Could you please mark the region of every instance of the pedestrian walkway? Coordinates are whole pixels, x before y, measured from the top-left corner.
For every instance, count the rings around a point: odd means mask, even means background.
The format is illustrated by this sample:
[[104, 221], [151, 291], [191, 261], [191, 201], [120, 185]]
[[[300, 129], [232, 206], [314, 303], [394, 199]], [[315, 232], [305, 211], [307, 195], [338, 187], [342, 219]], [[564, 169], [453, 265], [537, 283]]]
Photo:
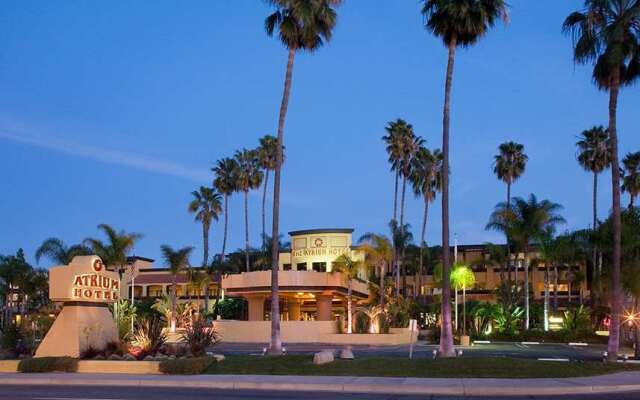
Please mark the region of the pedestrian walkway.
[[103, 386], [169, 387], [182, 387], [220, 389], [285, 391], [331, 392], [435, 395], [470, 396], [527, 395], [549, 395], [611, 393], [631, 391], [640, 391], [640, 372], [624, 372], [609, 375], [581, 378], [543, 379], [459, 379], [338, 377], [227, 375], [202, 375], [184, 376], [154, 375], [51, 373], [35, 374], [6, 373], [0, 374], [0, 385], [78, 385]]

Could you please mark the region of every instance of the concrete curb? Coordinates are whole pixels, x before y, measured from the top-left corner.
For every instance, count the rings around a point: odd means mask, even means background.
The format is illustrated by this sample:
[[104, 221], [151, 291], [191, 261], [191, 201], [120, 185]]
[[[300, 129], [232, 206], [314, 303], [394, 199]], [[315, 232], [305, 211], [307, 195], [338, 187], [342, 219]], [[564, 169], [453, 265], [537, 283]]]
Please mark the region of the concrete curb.
[[[41, 376], [25, 376], [21, 374], [0, 374], [0, 385], [48, 385], [146, 387], [182, 387], [235, 390], [330, 392], [393, 394], [475, 396], [536, 395], [552, 395], [614, 393], [634, 391], [640, 391], [640, 384], [629, 384], [621, 381], [638, 382], [639, 374], [627, 375], [623, 374], [595, 377], [593, 383], [586, 383], [590, 378], [582, 378], [585, 382], [580, 382], [578, 378], [570, 379], [445, 379], [419, 378], [367, 378], [345, 377], [271, 376], [206, 375], [190, 376], [157, 376], [150, 378], [131, 376], [124, 378], [94, 374], [80, 377], [75, 374], [58, 373]], [[609, 377], [612, 383], [604, 383]]]

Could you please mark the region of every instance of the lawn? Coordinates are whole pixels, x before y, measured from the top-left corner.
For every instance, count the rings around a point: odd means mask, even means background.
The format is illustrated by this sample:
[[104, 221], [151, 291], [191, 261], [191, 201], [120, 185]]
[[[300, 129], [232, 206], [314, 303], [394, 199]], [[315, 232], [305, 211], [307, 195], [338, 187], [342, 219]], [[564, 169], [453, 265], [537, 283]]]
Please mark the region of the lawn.
[[507, 358], [463, 358], [434, 360], [428, 359], [371, 358], [352, 360], [337, 360], [333, 363], [317, 366], [312, 363], [312, 356], [302, 355], [289, 355], [280, 357], [240, 356], [228, 356], [223, 362], [215, 363], [203, 373], [209, 374], [264, 375], [301, 375], [324, 376], [413, 377], [438, 378], [547, 378], [592, 376], [624, 371], [640, 371], [640, 366], [628, 364], [605, 364], [593, 362], [555, 362]]

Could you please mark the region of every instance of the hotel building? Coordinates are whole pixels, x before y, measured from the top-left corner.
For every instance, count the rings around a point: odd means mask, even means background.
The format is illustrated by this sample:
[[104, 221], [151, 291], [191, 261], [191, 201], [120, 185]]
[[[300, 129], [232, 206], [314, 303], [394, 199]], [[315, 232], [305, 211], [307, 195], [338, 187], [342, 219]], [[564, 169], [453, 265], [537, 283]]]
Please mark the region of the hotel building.
[[[332, 321], [340, 314], [345, 315], [348, 283], [343, 274], [335, 271], [335, 261], [341, 254], [348, 254], [353, 260], [365, 261], [364, 253], [352, 240], [353, 229], [313, 229], [289, 232], [292, 251], [279, 254], [279, 276], [280, 308], [283, 321]], [[227, 275], [219, 282], [209, 283], [209, 295], [212, 300], [220, 283], [225, 297], [243, 297], [248, 303], [247, 321], [262, 321], [269, 320], [271, 283], [271, 271], [254, 271]], [[466, 290], [468, 300], [496, 302], [495, 290], [500, 283], [502, 266], [488, 264], [489, 252], [485, 245], [462, 245], [451, 250], [459, 262], [467, 264], [475, 274], [476, 282], [475, 286]], [[167, 268], [153, 268], [153, 260], [140, 257], [131, 257], [133, 276], [130, 272], [123, 277], [122, 297], [130, 296], [132, 283], [135, 298], [158, 297], [171, 292], [172, 278]], [[556, 267], [559, 273], [557, 289], [560, 307], [565, 306], [569, 297], [569, 281], [573, 280], [571, 295], [576, 302], [579, 297], [585, 298], [589, 296], [587, 278], [578, 282], [574, 277], [581, 276], [587, 277], [586, 265], [565, 266]], [[439, 285], [431, 274], [422, 276], [419, 288], [413, 276], [408, 276], [406, 292], [411, 298], [416, 290], [416, 296], [423, 304], [434, 300], [434, 296], [440, 294]], [[180, 300], [204, 302], [204, 290], [189, 283], [185, 273], [177, 277], [177, 295]], [[351, 282], [353, 299], [356, 304], [365, 302], [370, 294], [367, 280], [368, 268], [363, 268]], [[530, 267], [530, 283], [533, 290], [533, 300], [541, 302], [544, 296], [545, 266]], [[517, 267], [517, 281], [524, 281], [524, 253], [512, 254], [512, 278]], [[554, 293], [553, 270], [550, 266], [550, 292]], [[529, 258], [536, 259], [535, 248]]]

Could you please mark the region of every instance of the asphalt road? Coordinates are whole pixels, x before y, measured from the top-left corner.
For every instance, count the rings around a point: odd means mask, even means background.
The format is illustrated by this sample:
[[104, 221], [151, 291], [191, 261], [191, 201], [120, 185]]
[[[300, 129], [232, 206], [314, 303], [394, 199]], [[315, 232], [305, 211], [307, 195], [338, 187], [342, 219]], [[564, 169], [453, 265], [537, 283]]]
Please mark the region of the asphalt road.
[[[21, 386], [1, 386], [0, 391], [0, 400], [213, 400], [239, 400], [243, 399], [286, 400], [300, 399], [311, 400], [358, 400], [362, 399], [385, 400], [397, 399], [402, 400], [432, 399], [453, 400], [461, 397], [433, 396], [410, 396], [388, 395], [354, 394], [260, 391], [232, 391], [186, 388], [147, 388], [114, 387], [34, 386], [29, 387]], [[546, 396], [498, 397], [465, 397], [469, 399], [486, 400], [492, 399], [513, 400], [533, 399], [540, 400], [548, 399], [577, 400], [594, 400], [598, 399], [617, 400], [627, 400], [640, 399], [640, 393], [620, 393], [618, 394], [569, 396], [565, 395], [553, 397]]]
[[[412, 396], [328, 393], [288, 392], [241, 391], [183, 388], [147, 388], [109, 387], [99, 386], [95, 387], [75, 386], [2, 386], [0, 390], [0, 400], [146, 400], [237, 400], [241, 399], [286, 400], [300, 399], [311, 400], [357, 400], [361, 399], [384, 400], [396, 399], [401, 400], [433, 399], [452, 400], [460, 397], [434, 396]], [[550, 397], [546, 396], [498, 397], [466, 397], [479, 400], [500, 399], [508, 400], [513, 399], [560, 400], [594, 400], [598, 399], [617, 400], [640, 399], [640, 393], [616, 393], [618, 394], [566, 396], [568, 395]]]
[[[602, 357], [602, 352], [606, 350], [606, 345], [593, 345], [582, 347], [563, 344], [531, 344], [509, 343], [495, 343], [493, 344], [479, 344], [467, 347], [457, 347], [463, 351], [463, 356], [474, 357], [511, 357], [533, 359], [543, 358], [566, 359], [578, 361], [600, 361]], [[379, 357], [408, 357], [409, 349], [408, 345], [390, 346], [367, 346], [360, 345], [351, 347], [356, 358]], [[210, 350], [227, 355], [243, 355], [261, 353], [266, 344], [249, 344], [221, 343]], [[345, 346], [314, 344], [284, 344], [288, 354], [311, 354], [324, 349], [340, 349]], [[433, 358], [433, 352], [438, 346], [420, 342], [414, 346], [414, 358]]]

